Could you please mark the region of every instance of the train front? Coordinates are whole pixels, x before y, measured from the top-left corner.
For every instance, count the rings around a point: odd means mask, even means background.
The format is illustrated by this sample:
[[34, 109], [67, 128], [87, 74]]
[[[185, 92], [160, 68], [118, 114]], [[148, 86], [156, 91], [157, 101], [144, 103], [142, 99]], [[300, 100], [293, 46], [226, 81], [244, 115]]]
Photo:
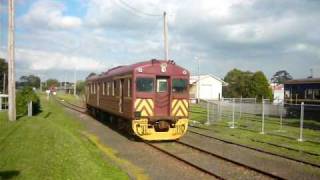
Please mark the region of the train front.
[[189, 95], [188, 89], [189, 79], [189, 72], [185, 69], [177, 65], [172, 61], [151, 60], [150, 62], [143, 63], [136, 67], [134, 74], [135, 83], [133, 89], [135, 89], [133, 100], [134, 118], [132, 122], [132, 127], [135, 134], [145, 140], [173, 140], [178, 139], [186, 133], [188, 125], [188, 113], [189, 101], [188, 103]]

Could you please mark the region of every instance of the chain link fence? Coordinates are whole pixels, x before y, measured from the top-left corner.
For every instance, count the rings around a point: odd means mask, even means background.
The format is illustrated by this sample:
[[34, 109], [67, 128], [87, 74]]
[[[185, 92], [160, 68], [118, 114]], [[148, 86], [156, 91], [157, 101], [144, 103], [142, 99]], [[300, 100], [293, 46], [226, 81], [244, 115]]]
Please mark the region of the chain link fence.
[[286, 137], [300, 141], [311, 141], [320, 144], [320, 105], [311, 105], [302, 103], [300, 104], [286, 104], [282, 102], [278, 103], [272, 103], [269, 99], [265, 99], [259, 102], [254, 98], [226, 98], [219, 101], [208, 101], [202, 100], [197, 104], [193, 104], [191, 107], [191, 118], [192, 122], [200, 123], [210, 125], [222, 126], [255, 132], [262, 134], [268, 134]]

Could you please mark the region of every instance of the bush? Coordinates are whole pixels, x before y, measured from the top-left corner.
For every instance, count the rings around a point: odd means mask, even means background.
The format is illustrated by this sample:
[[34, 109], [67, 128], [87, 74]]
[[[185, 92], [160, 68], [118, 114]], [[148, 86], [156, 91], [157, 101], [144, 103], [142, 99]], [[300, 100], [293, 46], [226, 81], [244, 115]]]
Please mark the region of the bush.
[[31, 87], [23, 87], [22, 89], [17, 91], [16, 98], [17, 116], [22, 116], [27, 115], [28, 111], [28, 104], [31, 100], [32, 101], [33, 107], [33, 114], [36, 114], [40, 112], [40, 100], [36, 93], [35, 93]]

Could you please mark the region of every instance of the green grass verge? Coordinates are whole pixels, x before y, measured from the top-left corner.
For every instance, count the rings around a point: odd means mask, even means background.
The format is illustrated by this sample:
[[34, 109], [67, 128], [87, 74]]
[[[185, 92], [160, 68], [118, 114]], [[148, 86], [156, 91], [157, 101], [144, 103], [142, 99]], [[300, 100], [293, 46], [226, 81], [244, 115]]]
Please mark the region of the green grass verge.
[[57, 93], [57, 97], [62, 99], [68, 102], [78, 106], [83, 106], [85, 105], [84, 98], [83, 96], [74, 96], [73, 94]]
[[5, 112], [0, 113], [0, 179], [7, 179], [11, 178], [24, 179], [128, 179], [127, 174], [116, 167], [112, 163], [108, 163], [100, 150], [85, 137], [82, 133], [84, 129], [80, 124], [75, 121], [71, 115], [67, 115], [61, 107], [56, 104], [52, 99], [48, 101], [42, 97], [42, 111], [39, 115], [32, 117], [23, 117], [15, 122], [8, 122]]
[[[266, 118], [265, 123], [265, 130], [266, 134], [260, 134], [261, 128], [261, 119], [259, 117], [253, 118], [253, 116], [244, 115], [240, 120], [238, 118], [235, 122], [236, 129], [229, 128], [230, 126], [231, 119], [229, 115], [223, 116], [221, 120], [212, 121], [210, 126], [203, 125], [204, 122], [206, 122], [207, 114], [206, 110], [198, 105], [191, 105], [190, 109], [191, 113], [190, 120], [197, 121], [201, 124], [196, 125], [203, 127], [208, 128], [210, 133], [216, 137], [249, 146], [261, 148], [268, 151], [311, 162], [318, 164], [320, 164], [320, 148], [320, 144], [309, 142], [298, 142], [297, 139], [299, 136], [299, 128], [294, 126], [290, 126], [286, 121], [291, 121], [286, 119], [283, 126], [282, 131], [276, 131], [279, 130], [279, 126], [278, 121], [274, 118], [270, 117]], [[320, 142], [320, 130], [304, 129], [304, 139], [313, 141]], [[300, 152], [289, 150], [282, 148], [276, 147], [267, 143], [275, 144], [277, 145], [295, 149], [300, 151]], [[319, 154], [319, 156], [309, 155], [302, 152], [303, 151]]]

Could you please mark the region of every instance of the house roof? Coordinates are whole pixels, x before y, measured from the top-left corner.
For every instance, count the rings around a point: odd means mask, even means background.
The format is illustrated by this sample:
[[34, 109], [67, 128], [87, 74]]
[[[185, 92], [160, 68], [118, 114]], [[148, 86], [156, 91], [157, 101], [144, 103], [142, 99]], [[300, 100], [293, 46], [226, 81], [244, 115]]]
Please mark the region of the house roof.
[[[209, 78], [210, 77], [215, 79], [219, 81], [224, 85], [228, 84], [220, 78], [212, 74], [206, 74], [204, 75], [200, 75], [200, 80], [202, 80], [206, 78]], [[199, 80], [199, 76], [197, 75], [192, 75], [194, 76], [190, 76], [190, 84], [192, 84], [198, 81]]]
[[320, 78], [307, 78], [305, 79], [297, 79], [289, 80], [285, 81], [284, 85], [285, 84], [307, 84], [320, 83]]

